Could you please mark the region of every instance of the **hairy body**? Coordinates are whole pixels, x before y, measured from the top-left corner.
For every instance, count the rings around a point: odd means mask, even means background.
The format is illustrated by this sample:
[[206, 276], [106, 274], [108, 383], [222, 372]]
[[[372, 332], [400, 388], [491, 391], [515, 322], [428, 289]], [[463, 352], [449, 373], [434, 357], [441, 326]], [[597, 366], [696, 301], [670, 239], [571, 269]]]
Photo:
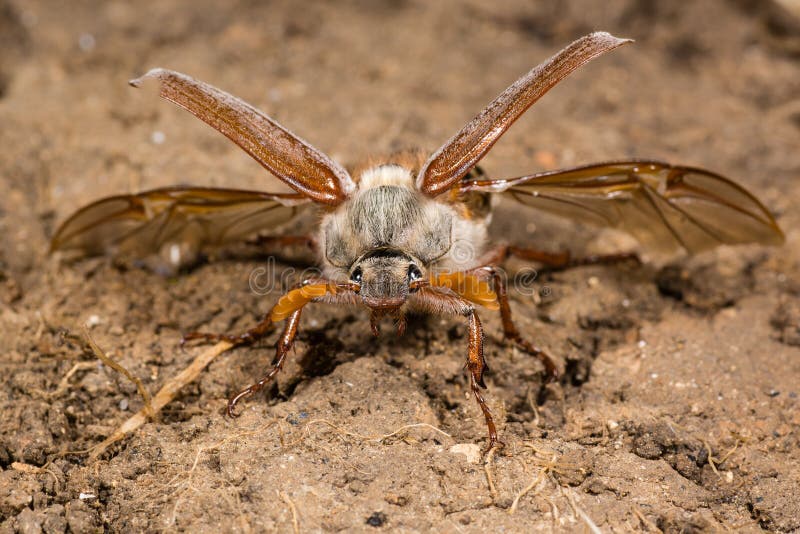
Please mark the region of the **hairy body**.
[[426, 310], [426, 302], [414, 292], [409, 292], [409, 282], [427, 279], [434, 273], [467, 271], [480, 267], [488, 237], [487, 227], [491, 216], [487, 194], [474, 194], [486, 198], [481, 210], [470, 210], [464, 202], [447, 202], [446, 198], [425, 196], [414, 187], [414, 176], [421, 162], [413, 152], [389, 158], [390, 162], [369, 167], [356, 176], [357, 189], [339, 209], [323, 214], [316, 241], [325, 279], [342, 282], [351, 281], [359, 284], [361, 297], [373, 307], [396, 309], [405, 305], [408, 310]]

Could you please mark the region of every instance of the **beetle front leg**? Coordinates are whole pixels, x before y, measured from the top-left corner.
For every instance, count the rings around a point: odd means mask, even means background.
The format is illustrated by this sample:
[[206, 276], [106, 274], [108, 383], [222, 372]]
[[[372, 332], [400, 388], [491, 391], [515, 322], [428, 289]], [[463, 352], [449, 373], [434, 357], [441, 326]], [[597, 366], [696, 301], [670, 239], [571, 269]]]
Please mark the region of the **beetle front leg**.
[[199, 340], [206, 343], [221, 341], [227, 341], [236, 346], [254, 343], [269, 334], [274, 328], [275, 323], [287, 318], [295, 311], [316, 298], [322, 297], [331, 292], [336, 293], [340, 291], [353, 291], [349, 284], [333, 284], [327, 280], [311, 278], [294, 285], [292, 289], [282, 296], [266, 315], [264, 319], [255, 326], [238, 335], [232, 335], [211, 333], [193, 332], [186, 334], [182, 337], [180, 344], [182, 348], [188, 341]]
[[496, 426], [490, 410], [482, 394], [481, 389], [486, 389], [484, 374], [488, 369], [484, 356], [484, 337], [482, 325], [473, 304], [465, 299], [439, 287], [423, 286], [415, 294], [414, 310], [435, 314], [441, 314], [461, 316], [468, 318], [468, 349], [466, 367], [469, 373], [470, 389], [484, 417], [488, 429], [489, 439], [487, 451], [498, 445], [503, 445], [498, 439]]
[[490, 410], [479, 389], [487, 389], [483, 377], [484, 373], [487, 369], [483, 351], [484, 339], [482, 326], [475, 310], [471, 308], [467, 314], [469, 320], [468, 333], [469, 337], [467, 367], [470, 373], [470, 384], [473, 395], [484, 416], [489, 435], [489, 442], [486, 453], [497, 445], [504, 445], [498, 440], [496, 427]]
[[293, 312], [286, 320], [283, 332], [278, 340], [276, 347], [276, 354], [272, 368], [260, 379], [255, 383], [242, 390], [228, 400], [227, 413], [230, 417], [238, 417], [234, 410], [237, 403], [242, 399], [250, 396], [262, 390], [267, 384], [271, 382], [283, 366], [287, 355], [293, 345], [297, 332], [302, 310], [302, 308]]
[[229, 400], [227, 410], [230, 417], [235, 417], [234, 408], [240, 400], [259, 391], [275, 377], [282, 367], [288, 352], [292, 346], [296, 336], [302, 308], [310, 302], [326, 299], [330, 302], [340, 301], [347, 302], [356, 289], [352, 283], [336, 283], [322, 279], [308, 279], [296, 285], [279, 299], [264, 319], [255, 327], [238, 336], [232, 336], [216, 334], [193, 333], [185, 336], [182, 342], [192, 339], [201, 339], [205, 341], [225, 340], [237, 345], [253, 343], [271, 331], [274, 323], [285, 320], [285, 327], [277, 342], [275, 362], [269, 372], [257, 382], [241, 391]]

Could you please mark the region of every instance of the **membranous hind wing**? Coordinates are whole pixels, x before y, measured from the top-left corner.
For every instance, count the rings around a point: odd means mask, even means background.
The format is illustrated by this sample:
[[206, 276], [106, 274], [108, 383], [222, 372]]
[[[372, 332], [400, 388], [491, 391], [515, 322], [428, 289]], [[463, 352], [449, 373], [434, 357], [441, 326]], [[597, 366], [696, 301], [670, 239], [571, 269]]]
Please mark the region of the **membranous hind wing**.
[[564, 170], [552, 171], [505, 180], [477, 180], [461, 182], [462, 191], [501, 192], [528, 206], [585, 223], [616, 228], [631, 234], [644, 245], [656, 250], [669, 251], [681, 248], [693, 253], [724, 244], [760, 243], [776, 245], [783, 243], [783, 233], [768, 210], [749, 192], [729, 179], [702, 169], [670, 165], [662, 162], [633, 160], [596, 164]]
[[87, 205], [75, 213], [60, 226], [51, 241], [51, 250], [73, 251], [85, 255], [105, 254], [134, 259], [161, 252], [168, 245], [188, 246], [192, 251], [242, 240], [259, 232], [268, 232], [292, 219], [302, 205], [310, 201], [302, 194], [277, 194], [231, 189], [191, 187], [168, 187], [134, 194], [108, 197]]

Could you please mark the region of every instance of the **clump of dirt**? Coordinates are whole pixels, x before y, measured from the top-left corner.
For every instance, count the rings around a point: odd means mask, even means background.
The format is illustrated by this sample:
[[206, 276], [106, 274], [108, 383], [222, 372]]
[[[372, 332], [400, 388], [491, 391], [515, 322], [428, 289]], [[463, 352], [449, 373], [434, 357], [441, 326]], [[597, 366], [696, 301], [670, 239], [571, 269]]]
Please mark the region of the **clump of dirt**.
[[660, 269], [656, 277], [656, 284], [661, 294], [678, 300], [695, 309], [710, 312], [735, 305], [738, 300], [753, 292], [755, 281], [754, 271], [761, 262], [733, 266], [725, 265], [718, 260], [693, 265], [684, 263], [667, 265]]
[[3, 51], [3, 55], [0, 59], [0, 100], [6, 95], [13, 75], [15, 64], [28, 54], [30, 46], [30, 38], [20, 14], [13, 4], [6, 0], [0, 1], [0, 47]]
[[800, 294], [796, 291], [788, 295], [782, 295], [775, 311], [772, 316], [771, 321], [772, 326], [777, 330], [779, 340], [784, 343], [791, 346], [800, 346]]
[[[800, 153], [797, 149], [800, 66], [792, 2], [601, 2], [324, 2], [220, 3], [176, 0], [142, 7], [126, 2], [70, 3], [0, 0], [0, 366], [0, 468], [0, 528], [4, 532], [160, 531], [531, 531], [535, 529], [672, 532], [761, 529], [786, 532], [800, 530], [800, 341], [799, 243]], [[302, 268], [302, 255], [290, 250], [270, 262], [250, 247], [230, 250], [170, 276], [100, 258], [66, 264], [46, 254], [54, 228], [79, 206], [102, 196], [178, 184], [276, 190], [278, 182], [221, 136], [146, 90], [130, 90], [126, 81], [156, 66], [184, 71], [245, 98], [344, 163], [413, 145], [433, 150], [519, 75], [577, 37], [595, 28], [637, 40], [571, 76], [520, 119], [481, 164], [491, 177], [520, 176], [540, 169], [637, 156], [707, 167], [743, 183], [774, 212], [788, 239], [783, 248], [726, 247], [694, 257], [526, 274], [510, 291], [512, 309], [522, 334], [555, 357], [562, 377], [546, 384], [541, 362], [504, 342], [499, 316], [482, 310], [488, 367], [486, 396], [506, 447], [482, 458], [486, 430], [464, 370], [468, 334], [463, 320], [437, 317], [411, 318], [405, 336], [397, 339], [388, 321], [380, 337], [372, 337], [364, 310], [319, 305], [306, 310], [294, 351], [273, 387], [240, 405], [243, 415], [234, 421], [224, 415], [227, 398], [265, 373], [278, 335], [219, 357], [159, 415], [93, 461], [87, 452], [144, 405], [135, 385], [98, 361], [81, 336], [86, 323], [99, 347], [155, 392], [189, 364], [204, 347], [180, 346], [182, 332], [239, 332], [255, 324]], [[613, 252], [633, 246], [631, 241], [501, 202], [491, 226], [494, 239], [580, 254]], [[252, 291], [254, 272], [274, 283], [274, 290]], [[532, 267], [513, 262], [510, 272]]]

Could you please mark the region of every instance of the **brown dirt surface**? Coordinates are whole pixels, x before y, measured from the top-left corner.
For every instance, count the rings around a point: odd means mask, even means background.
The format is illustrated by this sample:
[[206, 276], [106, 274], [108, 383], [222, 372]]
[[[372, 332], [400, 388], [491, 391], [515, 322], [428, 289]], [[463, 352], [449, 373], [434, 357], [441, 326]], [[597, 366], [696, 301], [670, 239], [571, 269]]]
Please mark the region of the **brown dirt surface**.
[[[800, 32], [795, 3], [739, 0], [582, 2], [366, 0], [335, 2], [172, 1], [146, 3], [0, 0], [0, 403], [0, 532], [187, 531], [529, 532], [534, 530], [695, 532], [728, 529], [791, 532], [800, 529], [800, 315]], [[146, 89], [132, 90], [125, 82], [155, 66], [177, 69], [224, 88], [259, 107], [343, 163], [412, 145], [434, 150], [517, 76], [575, 38], [597, 28], [637, 40], [566, 79], [516, 123], [481, 165], [495, 178], [621, 157], [643, 156], [711, 168], [748, 186], [773, 211], [788, 237], [785, 246], [727, 248], [659, 264], [588, 267], [540, 276], [534, 294], [512, 291], [512, 306], [523, 333], [553, 354], [564, 373], [559, 383], [544, 386], [539, 362], [502, 343], [499, 318], [485, 310], [488, 399], [506, 446], [484, 462], [475, 454], [485, 445], [485, 428], [463, 369], [467, 341], [464, 321], [447, 318], [416, 318], [401, 339], [388, 332], [373, 338], [364, 310], [316, 306], [307, 311], [293, 356], [272, 389], [245, 402], [239, 420], [223, 416], [226, 398], [261, 374], [271, 359], [275, 338], [222, 355], [159, 416], [94, 460], [81, 451], [97, 444], [143, 404], [134, 384], [99, 362], [78, 336], [87, 320], [97, 344], [156, 392], [203, 348], [178, 348], [182, 331], [240, 331], [256, 322], [278, 296], [253, 294], [247, 279], [265, 260], [246, 256], [206, 262], [173, 278], [95, 258], [67, 265], [46, 253], [55, 226], [79, 206], [103, 196], [176, 183], [270, 189], [276, 181], [226, 139]], [[612, 250], [631, 241], [502, 204], [492, 232], [516, 243], [581, 252]]]

